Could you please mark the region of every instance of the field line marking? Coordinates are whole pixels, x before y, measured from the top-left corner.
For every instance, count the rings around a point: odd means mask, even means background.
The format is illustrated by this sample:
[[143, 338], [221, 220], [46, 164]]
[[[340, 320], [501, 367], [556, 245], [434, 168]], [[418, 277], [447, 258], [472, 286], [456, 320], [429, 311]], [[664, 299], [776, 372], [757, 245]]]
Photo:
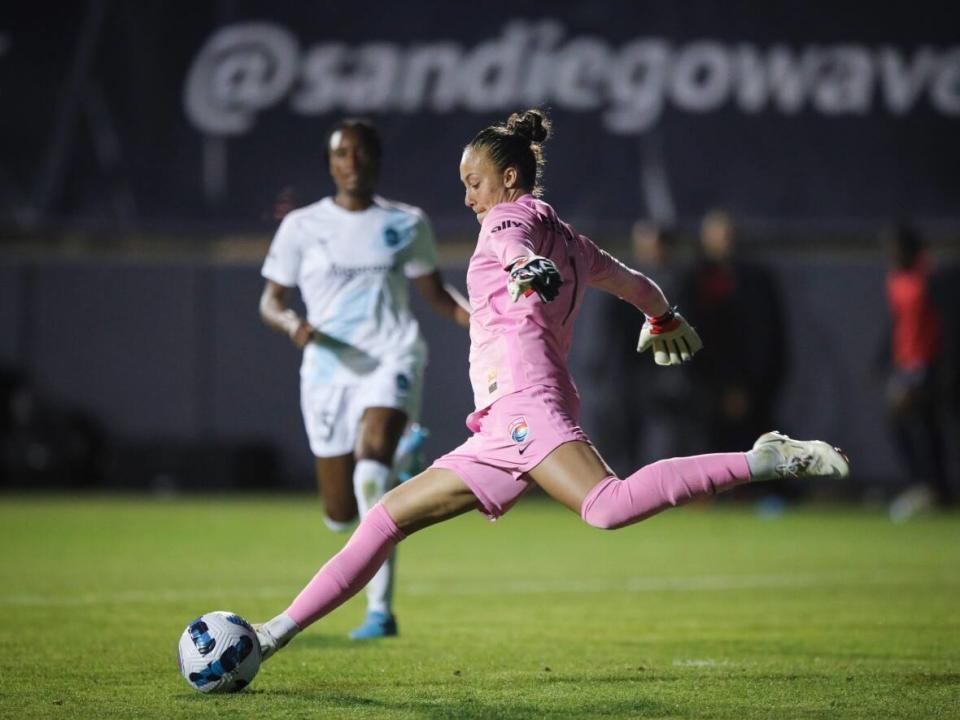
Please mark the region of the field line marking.
[[[400, 593], [415, 596], [448, 596], [513, 594], [526, 595], [549, 593], [566, 594], [613, 592], [684, 592], [837, 586], [899, 584], [910, 580], [883, 576], [855, 577], [845, 573], [828, 574], [781, 574], [632, 577], [616, 579], [507, 580], [502, 582], [409, 582], [401, 585]], [[226, 596], [241, 598], [291, 598], [300, 588], [295, 584], [286, 586], [215, 588], [188, 588], [151, 590], [139, 589], [109, 593], [46, 594], [36, 593], [19, 593], [0, 595], [0, 607], [68, 607], [102, 605], [125, 605], [159, 603], [174, 603]]]

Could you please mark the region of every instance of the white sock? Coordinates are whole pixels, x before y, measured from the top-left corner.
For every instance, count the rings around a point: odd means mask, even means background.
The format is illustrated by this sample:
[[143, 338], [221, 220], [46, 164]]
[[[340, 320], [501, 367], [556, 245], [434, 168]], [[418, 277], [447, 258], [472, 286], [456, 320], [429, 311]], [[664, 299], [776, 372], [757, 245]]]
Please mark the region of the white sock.
[[[361, 520], [370, 510], [383, 497], [390, 485], [391, 477], [391, 468], [377, 461], [368, 459], [361, 459], [356, 462], [353, 478], [355, 495]], [[393, 584], [393, 571], [395, 563], [395, 551], [390, 556], [369, 582], [366, 588], [368, 611], [390, 614], [392, 606]]]
[[300, 632], [299, 626], [284, 612], [263, 624], [263, 626], [267, 633], [277, 640], [279, 646], [282, 647], [288, 643], [294, 636]]
[[356, 520], [345, 522], [337, 521], [330, 518], [326, 515], [323, 516], [323, 521], [327, 528], [336, 533], [344, 533], [352, 530], [356, 523]]
[[745, 455], [751, 475], [751, 481], [765, 481], [777, 478], [776, 469], [777, 465], [782, 461], [780, 454], [773, 445], [768, 445], [752, 450], [748, 451]]

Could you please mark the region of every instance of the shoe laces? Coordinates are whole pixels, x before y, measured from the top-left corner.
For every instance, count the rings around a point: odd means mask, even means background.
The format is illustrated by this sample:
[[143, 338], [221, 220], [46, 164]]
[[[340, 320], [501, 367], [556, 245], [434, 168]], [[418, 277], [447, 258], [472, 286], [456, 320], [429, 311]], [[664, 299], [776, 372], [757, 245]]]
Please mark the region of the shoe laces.
[[813, 459], [813, 454], [806, 454], [792, 456], [787, 462], [776, 465], [776, 472], [779, 477], [784, 478], [798, 478], [800, 474], [807, 470]]

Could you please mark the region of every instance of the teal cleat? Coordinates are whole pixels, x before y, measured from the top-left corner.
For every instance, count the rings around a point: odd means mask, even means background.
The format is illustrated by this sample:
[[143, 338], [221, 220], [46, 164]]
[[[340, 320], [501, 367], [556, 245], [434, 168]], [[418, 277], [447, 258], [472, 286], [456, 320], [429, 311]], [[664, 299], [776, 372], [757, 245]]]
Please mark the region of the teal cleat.
[[394, 458], [394, 469], [397, 475], [397, 483], [402, 483], [412, 478], [424, 470], [425, 466], [424, 445], [430, 434], [428, 429], [419, 424], [415, 423], [409, 427], [400, 440]]
[[350, 639], [357, 640], [365, 640], [396, 636], [398, 632], [396, 620], [393, 615], [377, 611], [369, 611], [366, 616], [363, 624], [359, 627], [349, 633]]

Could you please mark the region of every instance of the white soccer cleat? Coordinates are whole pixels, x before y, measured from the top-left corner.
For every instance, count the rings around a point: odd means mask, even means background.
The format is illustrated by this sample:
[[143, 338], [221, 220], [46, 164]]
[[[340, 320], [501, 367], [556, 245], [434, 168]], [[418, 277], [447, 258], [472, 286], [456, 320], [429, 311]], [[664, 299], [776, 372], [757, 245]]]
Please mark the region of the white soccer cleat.
[[268, 631], [265, 624], [253, 624], [253, 628], [255, 632], [260, 646], [261, 658], [261, 663], [267, 660], [287, 643], [282, 643]]
[[807, 441], [795, 440], [775, 430], [761, 435], [753, 446], [753, 452], [758, 456], [763, 456], [765, 468], [772, 471], [768, 479], [797, 479], [811, 477], [826, 477], [836, 480], [842, 480], [849, 477], [849, 460], [841, 450], [819, 440]]

